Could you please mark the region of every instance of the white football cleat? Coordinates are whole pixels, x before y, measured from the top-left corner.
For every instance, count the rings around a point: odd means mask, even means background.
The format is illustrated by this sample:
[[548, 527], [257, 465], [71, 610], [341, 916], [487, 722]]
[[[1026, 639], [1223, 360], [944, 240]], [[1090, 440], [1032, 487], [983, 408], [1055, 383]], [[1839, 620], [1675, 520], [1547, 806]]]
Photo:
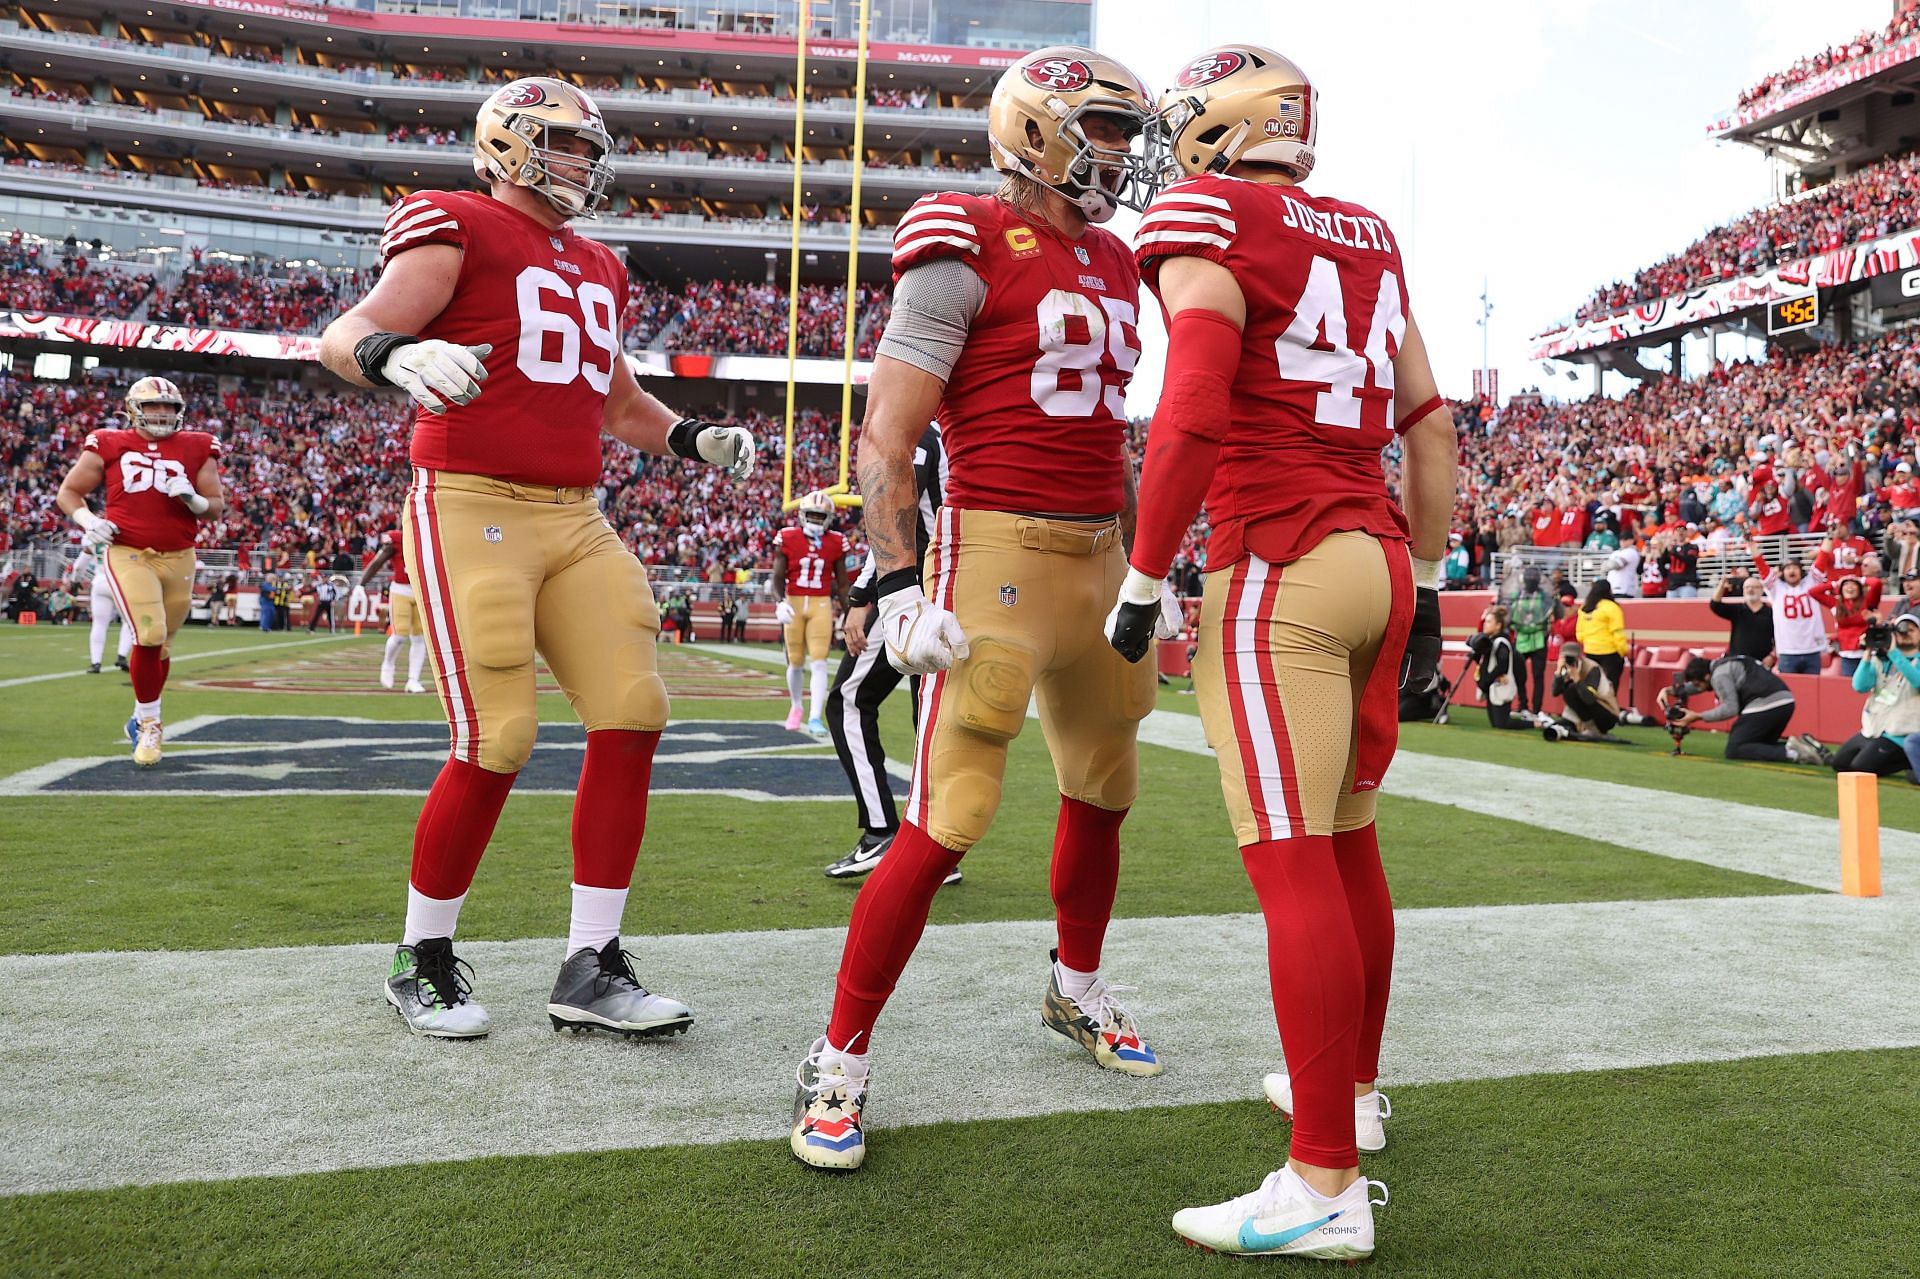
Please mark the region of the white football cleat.
[[[1376, 1090], [1354, 1100], [1357, 1148], [1362, 1152], [1376, 1153], [1386, 1148], [1384, 1122], [1392, 1113], [1388, 1096]], [[1293, 1109], [1290, 1078], [1286, 1073], [1270, 1073], [1263, 1078], [1263, 1090], [1272, 1107], [1292, 1119]]]
[[[1256, 1190], [1218, 1205], [1180, 1210], [1172, 1219], [1173, 1228], [1189, 1245], [1220, 1253], [1263, 1256], [1284, 1255], [1351, 1261], [1371, 1256], [1375, 1246], [1372, 1207], [1387, 1203], [1387, 1189], [1382, 1183], [1361, 1178], [1333, 1198], [1318, 1197], [1289, 1166], [1270, 1174]], [[1372, 1201], [1369, 1189], [1379, 1187], [1382, 1197]]]
[[379, 682], [384, 689], [391, 690], [395, 688], [395, 669], [393, 663], [383, 663], [380, 669]]
[[163, 729], [161, 721], [154, 719], [139, 722], [132, 754], [133, 762], [139, 767], [151, 767], [159, 763], [162, 757]]
[[427, 691], [422, 683], [417, 680], [410, 680], [405, 686], [405, 692], [411, 694], [419, 694]]

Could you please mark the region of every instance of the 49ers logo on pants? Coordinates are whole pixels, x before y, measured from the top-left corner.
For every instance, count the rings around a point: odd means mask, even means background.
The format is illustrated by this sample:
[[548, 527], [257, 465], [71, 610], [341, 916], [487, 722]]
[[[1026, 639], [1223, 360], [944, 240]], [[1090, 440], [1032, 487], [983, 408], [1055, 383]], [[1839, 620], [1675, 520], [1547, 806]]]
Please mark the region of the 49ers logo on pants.
[[1071, 91], [1086, 87], [1092, 80], [1092, 71], [1085, 62], [1077, 59], [1049, 58], [1031, 64], [1024, 69], [1023, 76], [1035, 86], [1058, 91]]

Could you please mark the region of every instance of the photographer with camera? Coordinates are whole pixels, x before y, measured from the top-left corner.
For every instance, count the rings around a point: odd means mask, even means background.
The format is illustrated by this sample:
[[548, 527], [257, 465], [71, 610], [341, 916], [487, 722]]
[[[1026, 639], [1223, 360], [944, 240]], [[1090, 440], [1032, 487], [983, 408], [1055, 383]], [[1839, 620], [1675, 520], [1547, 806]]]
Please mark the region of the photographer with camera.
[[[1701, 656], [1691, 659], [1669, 688], [1660, 690], [1657, 700], [1667, 715], [1670, 726], [1690, 729], [1697, 724], [1732, 721], [1724, 755], [1728, 759], [1830, 765], [1832, 752], [1808, 734], [1786, 739], [1785, 733], [1796, 708], [1794, 695], [1777, 675], [1751, 656], [1731, 653], [1713, 662]], [[1685, 705], [1689, 698], [1710, 691], [1716, 696], [1716, 705], [1703, 712]]]
[[1548, 742], [1576, 740], [1622, 744], [1624, 740], [1610, 735], [1623, 718], [1612, 683], [1604, 669], [1588, 657], [1578, 641], [1570, 641], [1562, 645], [1551, 691], [1565, 703], [1561, 716], [1543, 726], [1543, 735]]
[[1873, 624], [1865, 628], [1861, 641], [1866, 655], [1853, 672], [1852, 688], [1869, 696], [1862, 710], [1862, 729], [1838, 748], [1832, 760], [1835, 771], [1863, 771], [1886, 777], [1912, 768], [1920, 778], [1920, 616], [1904, 612], [1890, 625]]
[[1505, 730], [1524, 730], [1531, 726], [1516, 717], [1516, 712], [1525, 713], [1519, 705], [1520, 691], [1516, 679], [1516, 664], [1513, 641], [1508, 632], [1508, 609], [1497, 605], [1488, 608], [1482, 615], [1479, 630], [1465, 642], [1478, 668], [1476, 683], [1484, 700], [1491, 728]]

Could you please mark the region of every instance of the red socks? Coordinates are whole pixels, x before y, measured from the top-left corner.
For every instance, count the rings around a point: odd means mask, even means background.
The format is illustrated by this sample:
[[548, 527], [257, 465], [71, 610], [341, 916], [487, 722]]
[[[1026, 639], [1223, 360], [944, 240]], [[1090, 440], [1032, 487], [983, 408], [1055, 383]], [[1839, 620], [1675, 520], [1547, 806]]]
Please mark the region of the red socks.
[[162, 656], [162, 646], [135, 645], [130, 652], [130, 673], [136, 702], [150, 703], [161, 698], [165, 684], [169, 663]]
[[1332, 835], [1336, 863], [1341, 877], [1364, 968], [1364, 1007], [1357, 1040], [1354, 1083], [1377, 1080], [1379, 1055], [1389, 994], [1395, 935], [1391, 898], [1380, 857], [1375, 824]]
[[588, 732], [572, 822], [575, 884], [610, 889], [628, 889], [644, 834], [651, 769], [660, 731], [602, 730]]
[[1243, 861], [1258, 896], [1267, 926], [1269, 971], [1276, 1016], [1294, 1096], [1291, 1157], [1314, 1166], [1339, 1169], [1357, 1166], [1352, 1088], [1366, 985], [1361, 952], [1341, 876], [1336, 866], [1333, 837], [1322, 835], [1253, 843], [1242, 849]]
[[943, 847], [914, 824], [903, 823], [886, 854], [861, 889], [854, 906], [837, 981], [837, 993], [827, 1035], [830, 1046], [852, 1052], [866, 1052], [872, 1028], [923, 932], [934, 894], [964, 854]]
[[416, 828], [410, 883], [423, 895], [443, 900], [462, 896], [470, 888], [476, 869], [517, 774], [492, 772], [461, 760], [449, 759], [441, 770], [426, 801]]
[[1091, 972], [1099, 968], [1104, 935], [1111, 917], [1116, 891], [1120, 850], [1119, 831], [1128, 810], [1107, 810], [1062, 795], [1060, 805], [1050, 879], [1051, 895], [1056, 907], [1059, 963], [1078, 972]]

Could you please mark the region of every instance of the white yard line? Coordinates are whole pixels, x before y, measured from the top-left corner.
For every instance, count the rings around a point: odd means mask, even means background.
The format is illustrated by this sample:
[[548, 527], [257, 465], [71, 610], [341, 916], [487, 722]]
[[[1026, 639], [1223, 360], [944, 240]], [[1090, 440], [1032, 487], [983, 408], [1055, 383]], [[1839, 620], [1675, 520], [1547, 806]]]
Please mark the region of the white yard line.
[[[824, 1021], [841, 943], [840, 928], [637, 940], [642, 979], [690, 1001], [698, 1019], [689, 1036], [659, 1043], [554, 1035], [543, 1006], [561, 954], [556, 940], [463, 945], [496, 1026], [490, 1039], [463, 1045], [410, 1038], [379, 996], [388, 949], [372, 946], [0, 957], [0, 1193], [293, 1173], [489, 1156], [759, 1139], [780, 1158], [796, 1060]], [[1397, 1084], [1834, 1050], [1920, 1046], [1920, 1003], [1888, 996], [1913, 963], [1917, 903], [1802, 896], [1403, 911], [1383, 1081]], [[1036, 1025], [1052, 927], [1037, 921], [931, 927], [879, 1027], [872, 1115], [877, 1143], [898, 1125], [1256, 1098], [1260, 1074], [1279, 1062], [1257, 915], [1118, 920], [1107, 948], [1106, 971], [1142, 988], [1130, 1001], [1170, 1068], [1156, 1081], [1118, 1078], [1055, 1046]], [[1270, 1122], [1250, 1103], [1248, 1123]]]
[[[175, 665], [201, 660], [243, 654], [266, 656], [287, 649], [319, 644], [342, 642], [360, 637], [342, 634], [299, 640], [271, 641], [260, 644], [177, 655], [172, 660]], [[88, 671], [80, 669], [0, 680], [0, 689], [86, 676]]]

